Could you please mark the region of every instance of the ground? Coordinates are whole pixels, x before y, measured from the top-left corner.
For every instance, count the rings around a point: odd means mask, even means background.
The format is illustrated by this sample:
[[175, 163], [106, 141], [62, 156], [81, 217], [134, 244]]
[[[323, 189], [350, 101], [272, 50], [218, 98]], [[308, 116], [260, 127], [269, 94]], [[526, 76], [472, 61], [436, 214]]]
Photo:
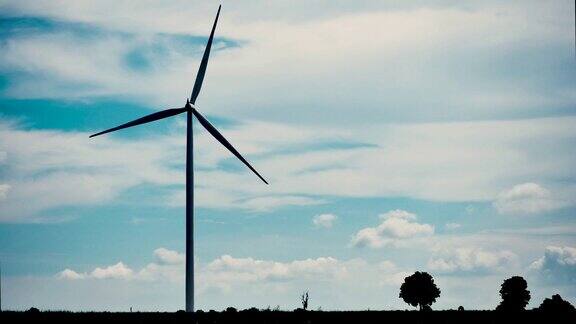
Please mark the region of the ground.
[[298, 323], [332, 323], [337, 322], [352, 323], [471, 323], [576, 323], [576, 313], [562, 315], [531, 311], [509, 314], [492, 311], [431, 311], [427, 312], [409, 311], [361, 311], [339, 312], [317, 311], [299, 312], [267, 311], [213, 312], [191, 313], [114, 313], [104, 312], [98, 313], [88, 312], [84, 313], [62, 312], [4, 312], [0, 314], [0, 323], [16, 323], [20, 322], [43, 323], [108, 323], [112, 322], [133, 323], [150, 323], [154, 322], [169, 323]]

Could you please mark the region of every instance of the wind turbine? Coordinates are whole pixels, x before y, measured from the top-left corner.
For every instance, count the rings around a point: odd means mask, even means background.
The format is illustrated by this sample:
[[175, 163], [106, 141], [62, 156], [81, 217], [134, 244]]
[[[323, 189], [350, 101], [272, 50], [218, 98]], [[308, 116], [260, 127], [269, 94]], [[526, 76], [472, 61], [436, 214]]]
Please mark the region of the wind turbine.
[[191, 97], [187, 99], [184, 107], [167, 109], [162, 111], [156, 112], [113, 128], [91, 135], [93, 137], [118, 130], [143, 124], [177, 115], [183, 113], [187, 113], [187, 133], [186, 156], [186, 275], [186, 312], [194, 312], [194, 282], [193, 233], [194, 226], [193, 221], [194, 208], [193, 191], [193, 133], [192, 128], [193, 124], [192, 120], [194, 115], [200, 124], [225, 147], [261, 179], [264, 183], [269, 184], [230, 143], [207, 119], [198, 112], [195, 102], [200, 92], [207, 66], [211, 47], [215, 30], [220, 12], [221, 6], [220, 5], [201, 61], [192, 92]]

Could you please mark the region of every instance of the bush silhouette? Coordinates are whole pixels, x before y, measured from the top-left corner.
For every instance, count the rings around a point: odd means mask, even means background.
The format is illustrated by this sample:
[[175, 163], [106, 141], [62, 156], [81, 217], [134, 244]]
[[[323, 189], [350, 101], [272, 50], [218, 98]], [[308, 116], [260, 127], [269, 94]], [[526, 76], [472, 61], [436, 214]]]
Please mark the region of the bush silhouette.
[[518, 276], [514, 276], [504, 281], [501, 286], [500, 293], [502, 299], [501, 303], [497, 306], [496, 310], [509, 311], [520, 311], [524, 310], [530, 299], [530, 291], [527, 290], [527, 284], [526, 280], [522, 277]]
[[400, 292], [399, 297], [403, 299], [407, 303], [415, 307], [419, 306], [420, 310], [429, 310], [431, 304], [435, 302], [440, 295], [440, 289], [435, 284], [431, 275], [425, 272], [415, 272], [415, 273], [405, 278], [403, 283], [400, 288]]
[[308, 308], [309, 294], [308, 290], [301, 295], [301, 300], [302, 308], [303, 310], [307, 310]]
[[546, 298], [539, 307], [538, 310], [548, 312], [561, 313], [572, 312], [576, 311], [576, 309], [569, 301], [563, 300], [559, 294], [555, 294], [550, 298]]

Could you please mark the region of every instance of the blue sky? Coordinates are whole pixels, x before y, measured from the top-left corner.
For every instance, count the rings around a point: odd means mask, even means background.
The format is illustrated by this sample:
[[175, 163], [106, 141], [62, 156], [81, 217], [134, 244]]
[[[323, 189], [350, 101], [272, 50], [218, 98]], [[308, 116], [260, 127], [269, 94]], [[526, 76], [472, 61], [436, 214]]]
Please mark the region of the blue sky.
[[[487, 1], [477, 2], [365, 1], [267, 2], [224, 2], [211, 59], [197, 106], [272, 184], [265, 186], [195, 124], [197, 308], [208, 310], [232, 306], [297, 308], [301, 291], [310, 290], [312, 309], [407, 309], [397, 295], [403, 277], [418, 269], [431, 272], [443, 293], [434, 308], [494, 308], [499, 301], [498, 290], [503, 279], [515, 274], [527, 277], [534, 307], [555, 292], [576, 303], [576, 177], [573, 166], [576, 161], [576, 88], [573, 1]], [[189, 95], [217, 3], [181, 1], [115, 1], [8, 1], [0, 4], [0, 258], [3, 276], [3, 306], [10, 309], [129, 310], [175, 310], [183, 308], [184, 194], [185, 119], [178, 117], [91, 140], [87, 135], [166, 107], [180, 107]]]

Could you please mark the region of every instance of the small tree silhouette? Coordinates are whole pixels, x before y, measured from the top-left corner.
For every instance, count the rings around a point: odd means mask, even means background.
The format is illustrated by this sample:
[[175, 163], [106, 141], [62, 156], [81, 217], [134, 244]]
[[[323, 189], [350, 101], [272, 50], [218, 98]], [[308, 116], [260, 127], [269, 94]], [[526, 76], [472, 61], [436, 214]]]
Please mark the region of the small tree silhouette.
[[565, 300], [563, 300], [559, 294], [555, 294], [550, 298], [546, 298], [539, 307], [538, 310], [548, 312], [560, 313], [571, 312], [575, 312], [576, 308], [569, 302]]
[[440, 295], [441, 291], [435, 284], [431, 275], [425, 272], [417, 272], [405, 278], [403, 283], [400, 288], [400, 292], [399, 297], [403, 299], [407, 303], [415, 307], [419, 306], [420, 310], [431, 309], [430, 305], [435, 302]]
[[502, 299], [501, 303], [497, 306], [496, 310], [511, 311], [520, 311], [524, 310], [530, 299], [530, 291], [527, 290], [527, 284], [526, 280], [522, 277], [518, 276], [514, 276], [507, 279], [502, 283], [500, 291], [499, 290]]
[[308, 306], [309, 295], [308, 290], [301, 295], [302, 310], [307, 310]]

